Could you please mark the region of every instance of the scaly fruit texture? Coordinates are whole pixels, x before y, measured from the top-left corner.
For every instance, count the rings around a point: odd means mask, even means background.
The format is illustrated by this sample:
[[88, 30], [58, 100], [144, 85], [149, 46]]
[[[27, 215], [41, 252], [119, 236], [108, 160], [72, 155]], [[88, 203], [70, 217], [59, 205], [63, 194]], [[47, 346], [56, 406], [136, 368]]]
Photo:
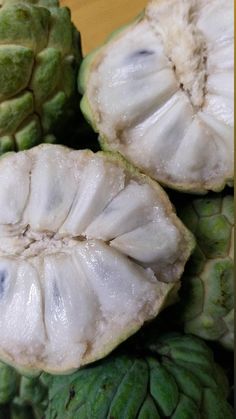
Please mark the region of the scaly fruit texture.
[[21, 376], [15, 369], [5, 364], [0, 363], [0, 418], [13, 419], [43, 419], [43, 414], [47, 404], [47, 396], [48, 392], [46, 387], [40, 378], [34, 378]]
[[0, 357], [4, 361], [25, 369], [36, 370], [41, 369], [54, 373], [68, 372], [102, 357], [139, 328], [147, 320], [154, 318], [163, 307], [172, 301], [186, 262], [193, 248], [193, 236], [177, 217], [167, 196], [159, 185], [130, 166], [118, 155], [102, 152], [95, 154], [88, 150], [76, 151], [60, 146], [45, 144], [24, 152], [6, 154], [0, 161]]
[[12, 150], [20, 150], [29, 148], [43, 141], [54, 141], [53, 133], [59, 133], [71, 112], [73, 99], [76, 94], [76, 81], [80, 57], [80, 50], [79, 35], [71, 21], [69, 9], [65, 8], [60, 8], [57, 0], [0, 0], [0, 154]]
[[233, 76], [234, 57], [233, 50], [233, 0], [154, 0], [149, 2], [145, 11], [135, 22], [113, 34], [105, 45], [86, 57], [81, 67], [79, 78], [80, 89], [84, 96], [81, 103], [81, 110], [99, 134], [102, 148], [120, 152], [144, 172], [165, 185], [180, 190], [202, 193], [208, 190], [218, 191], [224, 188], [225, 184], [233, 181], [233, 99], [234, 95]]
[[49, 389], [49, 403], [46, 412], [46, 419], [86, 418], [95, 419], [104, 419], [108, 418], [121, 419], [159, 419], [163, 418], [178, 419], [233, 419], [233, 411], [227, 401], [228, 389], [227, 379], [221, 369], [214, 361], [212, 352], [200, 339], [185, 335], [163, 335], [156, 342], [151, 344], [149, 349], [144, 356], [117, 355], [104, 360], [94, 367], [84, 368], [71, 376], [63, 377], [53, 377]]
[[16, 371], [16, 370], [11, 367], [0, 362], [0, 405], [6, 404], [12, 400], [17, 392], [17, 390], [19, 383], [19, 375]]
[[179, 310], [182, 316], [184, 323], [185, 331], [199, 336], [205, 339], [214, 340], [218, 341], [226, 347], [233, 350], [234, 344], [234, 264], [233, 260], [234, 218], [234, 207], [233, 196], [229, 195], [223, 196], [218, 195], [199, 199], [195, 199], [183, 206], [179, 211], [179, 216], [194, 234], [196, 238], [197, 245], [193, 254], [188, 263], [183, 279], [183, 286], [181, 290], [181, 302]]

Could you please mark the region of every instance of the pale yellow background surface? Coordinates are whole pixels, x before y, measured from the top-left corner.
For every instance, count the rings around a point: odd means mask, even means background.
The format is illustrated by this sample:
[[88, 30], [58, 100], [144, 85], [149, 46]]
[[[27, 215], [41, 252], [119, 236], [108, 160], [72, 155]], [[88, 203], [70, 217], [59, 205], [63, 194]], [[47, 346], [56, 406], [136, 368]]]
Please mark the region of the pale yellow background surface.
[[60, 3], [64, 6], [68, 6], [71, 10], [73, 22], [81, 32], [83, 53], [86, 54], [96, 47], [100, 45], [112, 31], [135, 18], [138, 13], [142, 11], [148, 0], [70, 0], [61, 0]]

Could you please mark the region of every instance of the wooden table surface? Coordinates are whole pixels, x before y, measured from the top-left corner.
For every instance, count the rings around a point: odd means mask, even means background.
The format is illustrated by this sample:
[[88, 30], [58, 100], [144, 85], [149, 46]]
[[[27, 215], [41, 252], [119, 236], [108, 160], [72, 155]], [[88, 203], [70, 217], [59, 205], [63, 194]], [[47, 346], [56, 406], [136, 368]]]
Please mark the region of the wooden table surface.
[[142, 11], [148, 0], [61, 0], [60, 2], [62, 6], [68, 6], [71, 10], [73, 23], [77, 26], [81, 33], [83, 53], [86, 54], [96, 47], [103, 43], [107, 36], [114, 30], [127, 23], [133, 19], [138, 13]]

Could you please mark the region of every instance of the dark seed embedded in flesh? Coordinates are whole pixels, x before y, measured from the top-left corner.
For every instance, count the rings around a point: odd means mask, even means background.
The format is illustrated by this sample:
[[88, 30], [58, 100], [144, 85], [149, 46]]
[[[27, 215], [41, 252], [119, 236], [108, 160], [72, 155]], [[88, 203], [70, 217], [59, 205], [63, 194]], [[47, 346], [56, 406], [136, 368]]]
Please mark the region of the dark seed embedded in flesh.
[[154, 51], [148, 50], [143, 50], [145, 49], [138, 51], [135, 53], [134, 54], [134, 55], [139, 56], [149, 56], [154, 54]]
[[6, 279], [8, 275], [8, 274], [6, 270], [0, 270], [0, 299], [4, 294], [6, 282]]
[[147, 58], [155, 54], [155, 52], [151, 50], [149, 50], [141, 49], [136, 51], [126, 58], [126, 61], [129, 63], [135, 61], [145, 60], [145, 58]]

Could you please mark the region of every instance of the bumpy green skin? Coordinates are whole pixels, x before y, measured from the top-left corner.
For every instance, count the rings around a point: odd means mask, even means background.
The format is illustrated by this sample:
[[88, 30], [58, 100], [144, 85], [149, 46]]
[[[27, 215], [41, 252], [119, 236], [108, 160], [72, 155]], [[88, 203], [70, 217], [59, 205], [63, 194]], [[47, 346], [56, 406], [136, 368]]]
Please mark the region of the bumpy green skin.
[[0, 363], [0, 418], [9, 419], [7, 418], [16, 419], [42, 419], [47, 403], [48, 390], [45, 384], [38, 378], [31, 378], [22, 376], [13, 368], [2, 363]]
[[180, 293], [181, 298], [180, 309], [181, 317], [184, 323], [185, 331], [199, 336], [205, 339], [218, 341], [227, 348], [233, 350], [234, 342], [234, 286], [233, 253], [233, 241], [234, 209], [232, 196], [217, 195], [199, 199], [195, 199], [182, 208], [178, 213], [179, 216], [186, 225], [195, 235], [197, 243], [195, 250], [186, 267], [185, 274], [183, 280], [183, 286]]
[[212, 352], [199, 338], [175, 334], [173, 335], [164, 335], [148, 345], [144, 356], [119, 355], [108, 358], [95, 366], [83, 369], [70, 376], [51, 378], [49, 392], [49, 403], [46, 412], [46, 419], [63, 419], [76, 418], [105, 419], [109, 418], [118, 419], [157, 419], [161, 418], [182, 419], [229, 419], [233, 418], [233, 412], [227, 401], [228, 387], [227, 379], [222, 371], [214, 361]]
[[9, 151], [27, 149], [43, 141], [52, 140], [52, 135], [60, 133], [62, 126], [71, 115], [72, 111], [72, 104], [76, 95], [76, 80], [80, 59], [80, 50], [79, 35], [71, 21], [69, 9], [59, 7], [57, 0], [0, 0], [0, 154]]
[[1, 363], [0, 364], [0, 405], [10, 402], [14, 397], [17, 393], [19, 382], [19, 374], [11, 367], [5, 364]]

